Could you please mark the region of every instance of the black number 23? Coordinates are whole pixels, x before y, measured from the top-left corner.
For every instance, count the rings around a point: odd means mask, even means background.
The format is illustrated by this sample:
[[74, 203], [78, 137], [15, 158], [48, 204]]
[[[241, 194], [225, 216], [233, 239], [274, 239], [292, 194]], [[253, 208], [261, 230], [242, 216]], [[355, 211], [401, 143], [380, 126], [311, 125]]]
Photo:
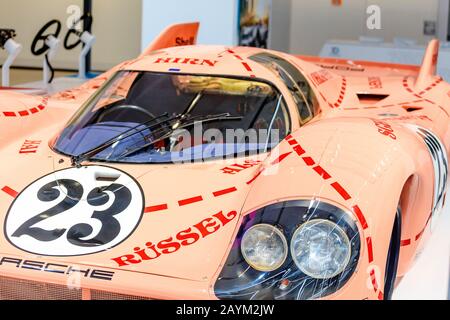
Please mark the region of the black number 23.
[[39, 241], [46, 242], [50, 242], [59, 239], [67, 232], [67, 239], [71, 244], [82, 247], [91, 247], [104, 245], [112, 241], [119, 235], [121, 228], [119, 221], [114, 217], [127, 209], [131, 202], [132, 198], [130, 190], [125, 186], [118, 184], [111, 184], [111, 186], [96, 188], [88, 193], [87, 200], [88, 204], [94, 208], [106, 205], [111, 198], [107, 191], [114, 193], [115, 197], [114, 201], [108, 209], [101, 211], [94, 211], [91, 217], [101, 222], [101, 228], [96, 236], [87, 240], [82, 240], [92, 236], [93, 231], [93, 227], [85, 223], [81, 223], [71, 226], [70, 229], [59, 229], [47, 230], [33, 226], [45, 220], [56, 216], [73, 208], [80, 202], [84, 192], [83, 186], [78, 181], [67, 179], [61, 179], [47, 184], [39, 190], [37, 196], [40, 201], [47, 202], [55, 201], [61, 195], [60, 186], [64, 187], [67, 191], [66, 197], [58, 204], [44, 212], [40, 213], [23, 223], [12, 235], [14, 237], [19, 237], [27, 235]]

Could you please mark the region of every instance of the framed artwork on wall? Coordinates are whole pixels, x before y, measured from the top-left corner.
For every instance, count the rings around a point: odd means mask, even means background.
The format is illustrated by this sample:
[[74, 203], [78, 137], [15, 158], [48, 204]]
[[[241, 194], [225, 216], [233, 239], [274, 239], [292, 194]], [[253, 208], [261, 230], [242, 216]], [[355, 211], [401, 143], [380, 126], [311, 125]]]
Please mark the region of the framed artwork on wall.
[[270, 16], [272, 0], [240, 0], [239, 3], [239, 45], [263, 48], [268, 48], [270, 25]]

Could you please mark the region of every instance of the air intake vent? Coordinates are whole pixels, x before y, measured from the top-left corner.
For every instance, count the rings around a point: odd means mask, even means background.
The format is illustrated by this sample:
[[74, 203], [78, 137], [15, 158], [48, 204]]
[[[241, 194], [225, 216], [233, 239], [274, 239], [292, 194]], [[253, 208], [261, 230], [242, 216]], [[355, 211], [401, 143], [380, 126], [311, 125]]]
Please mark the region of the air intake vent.
[[374, 94], [360, 93], [358, 94], [357, 95], [359, 100], [361, 104], [374, 104], [386, 99], [387, 97], [388, 99], [389, 95], [383, 94]]
[[419, 111], [423, 109], [422, 107], [405, 106], [404, 106], [403, 107], [405, 110], [406, 111], [410, 113], [411, 112]]

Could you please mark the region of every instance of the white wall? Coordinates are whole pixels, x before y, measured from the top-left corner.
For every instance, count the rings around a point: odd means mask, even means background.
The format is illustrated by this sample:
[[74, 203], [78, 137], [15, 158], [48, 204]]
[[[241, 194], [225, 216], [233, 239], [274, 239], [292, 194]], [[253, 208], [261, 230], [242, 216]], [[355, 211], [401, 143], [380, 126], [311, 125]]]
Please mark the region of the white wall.
[[[93, 0], [93, 12], [94, 20], [93, 31], [97, 38], [93, 53], [93, 68], [104, 70], [124, 60], [138, 56], [140, 52], [141, 26], [141, 0]], [[15, 65], [41, 67], [43, 57], [34, 57], [31, 53], [31, 43], [38, 30], [48, 21], [52, 19], [58, 19], [64, 24], [60, 37], [62, 41], [67, 31], [66, 22], [68, 15], [66, 11], [69, 5], [83, 6], [83, 0], [0, 0], [0, 28], [12, 28], [17, 30], [17, 42], [21, 43], [24, 47], [22, 52], [16, 61]], [[71, 51], [67, 51], [61, 46], [53, 64], [57, 68], [77, 68], [78, 55], [80, 51], [80, 47]], [[4, 61], [6, 56], [3, 50], [0, 50], [0, 61]]]
[[174, 23], [199, 21], [201, 24], [198, 41], [201, 44], [217, 44], [232, 45], [236, 43], [237, 37], [237, 0], [146, 0], [142, 0], [143, 2], [142, 22], [143, 20], [141, 45], [143, 49], [167, 26]]
[[366, 4], [370, 5], [374, 4], [380, 6], [382, 11], [382, 29], [371, 31], [366, 28], [365, 33], [366, 35], [383, 37], [388, 41], [392, 41], [394, 37], [405, 37], [415, 39], [420, 43], [426, 43], [432, 39], [432, 37], [423, 35], [424, 27], [424, 21], [429, 20], [437, 21], [438, 17], [438, 0], [368, 0]]
[[290, 38], [290, 51], [294, 53], [314, 55], [318, 54], [325, 41], [329, 39], [341, 38], [348, 39], [356, 39], [364, 32], [363, 23], [364, 23], [365, 1], [361, 0], [344, 0], [342, 7], [336, 7], [331, 5], [331, 0], [316, 0], [312, 1], [304, 0], [293, 0], [292, 7]]
[[92, 58], [92, 65], [93, 69], [104, 70], [116, 65], [126, 60], [136, 58], [141, 52], [140, 40], [141, 38], [141, 24], [142, 0], [93, 0], [93, 9], [94, 23], [93, 32], [97, 37], [97, 41], [94, 48]]
[[290, 33], [292, 13], [292, 2], [295, 2], [297, 0], [272, 0], [271, 16], [270, 23], [270, 48], [275, 50], [284, 51], [289, 51], [290, 47]]
[[[330, 39], [349, 40], [358, 40], [360, 36], [382, 37], [389, 42], [393, 41], [394, 37], [404, 37], [417, 39], [419, 43], [425, 43], [431, 39], [423, 35], [423, 24], [425, 20], [437, 20], [438, 12], [438, 0], [344, 0], [342, 6], [333, 6], [330, 0], [292, 0], [290, 43], [290, 49], [293, 53], [317, 55], [325, 42]], [[380, 5], [382, 12], [381, 18], [382, 24], [382, 29], [372, 31], [367, 28], [366, 23], [367, 19], [366, 8], [372, 4]]]

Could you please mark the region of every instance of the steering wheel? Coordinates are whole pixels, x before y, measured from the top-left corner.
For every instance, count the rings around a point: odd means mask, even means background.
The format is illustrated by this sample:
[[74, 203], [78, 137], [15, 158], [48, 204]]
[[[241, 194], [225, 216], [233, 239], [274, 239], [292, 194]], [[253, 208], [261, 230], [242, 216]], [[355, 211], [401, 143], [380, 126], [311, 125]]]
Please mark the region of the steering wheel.
[[107, 109], [100, 115], [97, 121], [98, 122], [103, 122], [104, 119], [109, 115], [115, 112], [121, 112], [119, 111], [129, 110], [133, 112], [139, 112], [145, 114], [145, 116], [154, 119], [156, 118], [151, 112], [146, 109], [145, 108], [133, 105], [118, 105]]
[[[150, 112], [146, 109], [138, 106], [132, 105], [117, 105], [119, 106], [114, 106], [103, 112], [99, 117], [97, 121], [97, 123], [101, 123], [107, 116], [114, 112], [120, 111], [123, 110], [131, 110], [137, 112], [139, 112], [150, 118], [149, 120], [155, 120], [160, 118], [162, 117], [157, 117]], [[166, 143], [163, 141], [161, 141], [153, 146], [156, 148], [165, 146]], [[159, 126], [168, 130], [170, 130], [170, 128], [168, 124], [161, 123]], [[154, 139], [158, 138], [154, 136], [154, 132], [150, 132], [151, 136], [151, 138], [147, 137], [149, 139]], [[147, 125], [150, 130], [150, 127], [157, 124], [156, 120], [155, 123], [151, 123]], [[141, 130], [138, 127], [137, 131]]]
[[0, 29], [0, 48], [2, 48], [3, 49], [6, 42], [10, 39], [12, 39], [16, 37], [16, 35], [15, 30], [11, 29]]
[[[62, 28], [61, 22], [58, 20], [51, 20], [51, 21], [44, 25], [39, 31], [33, 40], [32, 44], [31, 49], [32, 54], [37, 56], [41, 55], [46, 52], [49, 48], [46, 43], [46, 41], [49, 36], [53, 36], [56, 38], [58, 38]], [[56, 29], [55, 32], [51, 33], [46, 33], [48, 29], [49, 29], [54, 26], [52, 25], [56, 25]], [[38, 43], [42, 42], [42, 43], [38, 48]]]
[[[71, 50], [78, 46], [81, 42], [81, 36], [84, 31], [79, 31], [75, 28], [79, 23], [83, 21], [85, 25], [87, 30], [90, 30], [92, 26], [93, 20], [93, 16], [89, 13], [84, 15], [81, 18], [74, 22], [74, 23], [67, 33], [64, 40], [64, 48], [67, 50]], [[76, 35], [79, 39], [71, 44], [69, 44], [69, 39], [72, 34]]]

